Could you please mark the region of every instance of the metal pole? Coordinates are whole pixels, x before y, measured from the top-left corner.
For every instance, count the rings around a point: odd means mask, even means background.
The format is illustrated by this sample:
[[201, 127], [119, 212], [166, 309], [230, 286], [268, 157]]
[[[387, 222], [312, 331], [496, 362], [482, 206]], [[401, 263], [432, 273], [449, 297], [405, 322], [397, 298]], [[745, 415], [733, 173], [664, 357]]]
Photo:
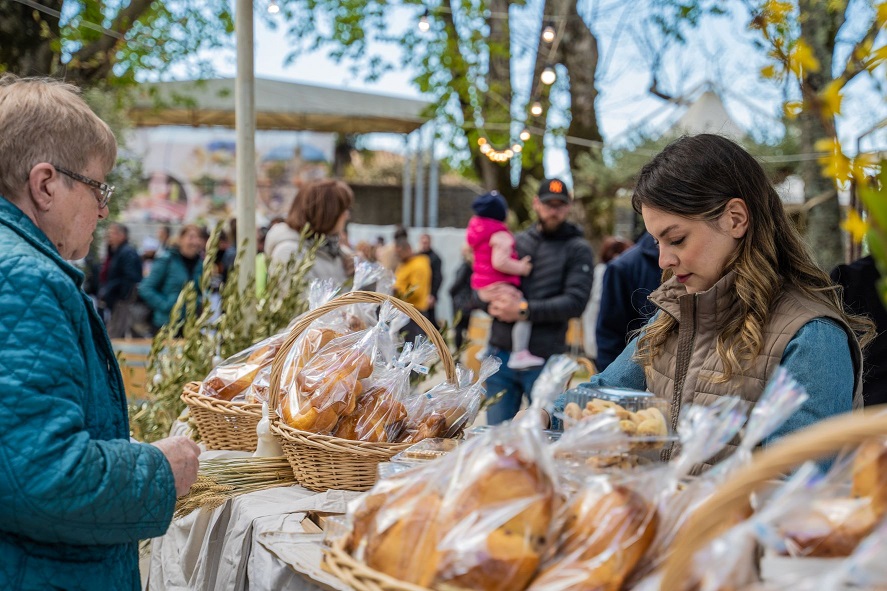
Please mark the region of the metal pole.
[[436, 126], [432, 124], [429, 154], [430, 167], [429, 172], [428, 203], [428, 226], [434, 228], [438, 227], [439, 223], [439, 163], [435, 155], [435, 146]]
[[418, 133], [418, 144], [416, 150], [416, 175], [415, 198], [415, 227], [425, 227], [425, 154], [423, 149], [424, 137], [423, 128], [419, 128]]
[[403, 189], [402, 200], [402, 219], [401, 223], [404, 228], [408, 228], [411, 224], [412, 212], [412, 174], [411, 157], [410, 134], [404, 135], [404, 155], [403, 176], [402, 185]]
[[239, 289], [243, 291], [248, 288], [248, 278], [255, 275], [256, 243], [255, 210], [255, 196], [257, 179], [255, 159], [255, 139], [256, 123], [255, 100], [253, 0], [236, 0], [236, 19], [235, 23], [237, 62], [235, 96], [236, 158], [236, 206], [238, 249], [243, 249], [240, 258]]

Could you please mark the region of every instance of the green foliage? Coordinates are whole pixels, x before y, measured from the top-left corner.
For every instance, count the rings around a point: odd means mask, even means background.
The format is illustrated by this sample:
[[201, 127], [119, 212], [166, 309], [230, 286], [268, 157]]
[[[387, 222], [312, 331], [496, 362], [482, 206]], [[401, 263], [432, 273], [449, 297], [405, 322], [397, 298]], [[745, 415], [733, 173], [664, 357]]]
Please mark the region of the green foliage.
[[868, 179], [859, 186], [859, 195], [869, 214], [869, 230], [866, 236], [870, 251], [875, 260], [881, 277], [878, 284], [878, 288], [883, 302], [887, 307], [887, 160], [880, 160], [878, 177]]
[[[600, 238], [613, 233], [615, 203], [618, 191], [631, 189], [640, 170], [653, 156], [661, 151], [673, 138], [666, 136], [657, 138], [640, 134], [622, 146], [611, 146], [604, 150], [598, 148], [580, 156], [574, 170], [574, 196], [583, 206], [588, 236], [592, 238]], [[764, 136], [748, 138], [741, 144], [760, 161], [774, 183], [781, 182], [788, 175], [797, 172], [798, 162], [793, 160], [785, 161], [781, 157], [790, 154], [796, 154], [798, 150], [798, 133], [792, 121], [785, 124], [787, 132], [775, 142]]]
[[[320, 241], [314, 242], [300, 259], [294, 258], [285, 266], [270, 274], [264, 296], [257, 297], [253, 279], [249, 278], [243, 291], [239, 288], [237, 279], [241, 262], [241, 248], [229, 274], [230, 280], [223, 287], [221, 293], [220, 316], [214, 320], [212, 307], [207, 304], [222, 225], [218, 225], [208, 243], [200, 285], [197, 289], [189, 282], [181, 292], [170, 316], [171, 322], [160, 329], [153, 341], [147, 365], [147, 387], [151, 400], [130, 403], [130, 425], [133, 436], [140, 440], [151, 442], [165, 437], [185, 406], [180, 397], [186, 383], [204, 379], [220, 358], [225, 359], [284, 329], [292, 319], [307, 310], [307, 274], [313, 266]], [[301, 236], [304, 243], [307, 227]]]
[[[413, 20], [400, 30], [393, 29], [391, 15], [392, 4], [386, 0], [294, 0], [281, 5], [291, 49], [287, 63], [314, 51], [321, 51], [336, 61], [351, 63], [354, 75], [372, 81], [394, 68], [416, 72], [412, 82], [432, 103], [426, 114], [441, 122], [441, 138], [455, 148], [450, 155], [450, 165], [464, 175], [482, 179], [480, 168], [482, 162], [477, 143], [480, 126], [493, 145], [502, 148], [512, 144], [513, 120], [521, 120], [524, 107], [511, 91], [510, 71], [493, 72], [489, 64], [496, 60], [508, 62], [510, 54], [510, 36], [507, 23], [497, 22], [494, 31], [489, 14], [491, 3], [487, 0], [443, 0], [440, 4], [430, 5], [420, 0], [404, 0], [398, 7], [414, 8], [415, 20], [427, 9], [430, 28], [427, 32], [420, 31]], [[520, 158], [525, 170], [541, 164], [541, 150], [526, 147]], [[524, 2], [513, 2], [510, 11], [522, 10]]]
[[211, 71], [213, 50], [231, 45], [234, 26], [231, 4], [226, 0], [169, 0], [162, 2], [154, 0], [66, 0], [59, 0], [53, 4], [61, 12], [61, 18], [7, 2], [0, 1], [0, 19], [28, 20], [0, 37], [0, 54], [10, 60], [1, 67], [22, 75], [64, 75], [66, 80], [85, 87], [101, 85], [128, 86], [146, 78], [157, 79], [175, 67], [184, 68], [189, 76], [204, 75]]

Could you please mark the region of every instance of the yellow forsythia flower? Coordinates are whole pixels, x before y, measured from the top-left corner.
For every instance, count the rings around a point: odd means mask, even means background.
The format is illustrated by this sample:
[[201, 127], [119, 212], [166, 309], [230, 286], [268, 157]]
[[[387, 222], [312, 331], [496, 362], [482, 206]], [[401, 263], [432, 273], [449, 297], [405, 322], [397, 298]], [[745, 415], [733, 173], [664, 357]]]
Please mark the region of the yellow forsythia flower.
[[785, 23], [786, 18], [791, 12], [793, 8], [793, 4], [791, 2], [787, 2], [776, 0], [768, 0], [763, 8], [763, 15], [769, 24], [777, 25]]
[[801, 77], [805, 71], [814, 72], [818, 72], [821, 67], [811, 48], [803, 39], [799, 39], [790, 53], [789, 68], [796, 76]]
[[830, 82], [820, 94], [823, 114], [828, 117], [840, 114], [841, 110], [842, 96], [841, 92], [845, 82], [840, 78]]
[[879, 27], [883, 27], [887, 26], [887, 1], [883, 1], [876, 6], [876, 20]]
[[790, 101], [786, 102], [783, 108], [785, 116], [792, 120], [797, 118], [803, 110], [803, 101]]
[[777, 75], [776, 67], [772, 64], [766, 66], [761, 69], [761, 74], [764, 78], [771, 79], [775, 78]]
[[850, 159], [844, 155], [836, 138], [825, 138], [817, 141], [814, 145], [815, 150], [824, 154], [817, 160], [823, 166], [822, 175], [833, 179], [838, 183], [849, 181], [852, 175], [852, 167]]
[[860, 244], [868, 231], [869, 227], [867, 222], [861, 218], [855, 209], [850, 209], [846, 218], [841, 224], [842, 229], [843, 229], [849, 233], [854, 243]]

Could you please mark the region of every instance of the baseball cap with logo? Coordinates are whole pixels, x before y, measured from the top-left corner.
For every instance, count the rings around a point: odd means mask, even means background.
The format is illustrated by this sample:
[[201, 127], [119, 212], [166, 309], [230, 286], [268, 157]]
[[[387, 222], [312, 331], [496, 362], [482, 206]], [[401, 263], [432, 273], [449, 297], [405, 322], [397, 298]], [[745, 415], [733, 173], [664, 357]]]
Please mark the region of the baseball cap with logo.
[[539, 199], [543, 202], [548, 202], [554, 200], [559, 200], [565, 203], [570, 203], [571, 199], [570, 195], [565, 184], [562, 180], [555, 178], [550, 179], [544, 179], [540, 185], [538, 192]]

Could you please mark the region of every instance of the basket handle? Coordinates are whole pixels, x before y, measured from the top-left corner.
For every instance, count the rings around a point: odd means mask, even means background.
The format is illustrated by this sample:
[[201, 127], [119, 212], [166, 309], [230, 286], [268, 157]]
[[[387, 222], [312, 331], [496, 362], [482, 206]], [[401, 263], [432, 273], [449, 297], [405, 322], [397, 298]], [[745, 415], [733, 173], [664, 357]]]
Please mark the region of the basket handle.
[[748, 501], [749, 496], [768, 481], [781, 476], [805, 461], [819, 459], [834, 454], [846, 446], [853, 446], [861, 444], [870, 438], [887, 435], [887, 404], [837, 416], [816, 424], [784, 438], [772, 446], [757, 452], [751, 464], [741, 469], [691, 515], [673, 543], [672, 552], [665, 564], [663, 577], [660, 588], [664, 590], [682, 589], [693, 564], [693, 555], [725, 530], [723, 516], [732, 509]]
[[285, 360], [300, 334], [306, 330], [313, 322], [329, 312], [343, 306], [364, 303], [382, 304], [387, 301], [418, 324], [438, 350], [447, 380], [455, 384], [457, 378], [455, 364], [447, 345], [437, 328], [412, 305], [392, 296], [368, 291], [352, 291], [335, 298], [307, 313], [295, 324], [272, 362], [269, 390], [269, 416], [272, 422], [277, 420], [277, 409], [279, 402], [280, 381], [282, 377]]

